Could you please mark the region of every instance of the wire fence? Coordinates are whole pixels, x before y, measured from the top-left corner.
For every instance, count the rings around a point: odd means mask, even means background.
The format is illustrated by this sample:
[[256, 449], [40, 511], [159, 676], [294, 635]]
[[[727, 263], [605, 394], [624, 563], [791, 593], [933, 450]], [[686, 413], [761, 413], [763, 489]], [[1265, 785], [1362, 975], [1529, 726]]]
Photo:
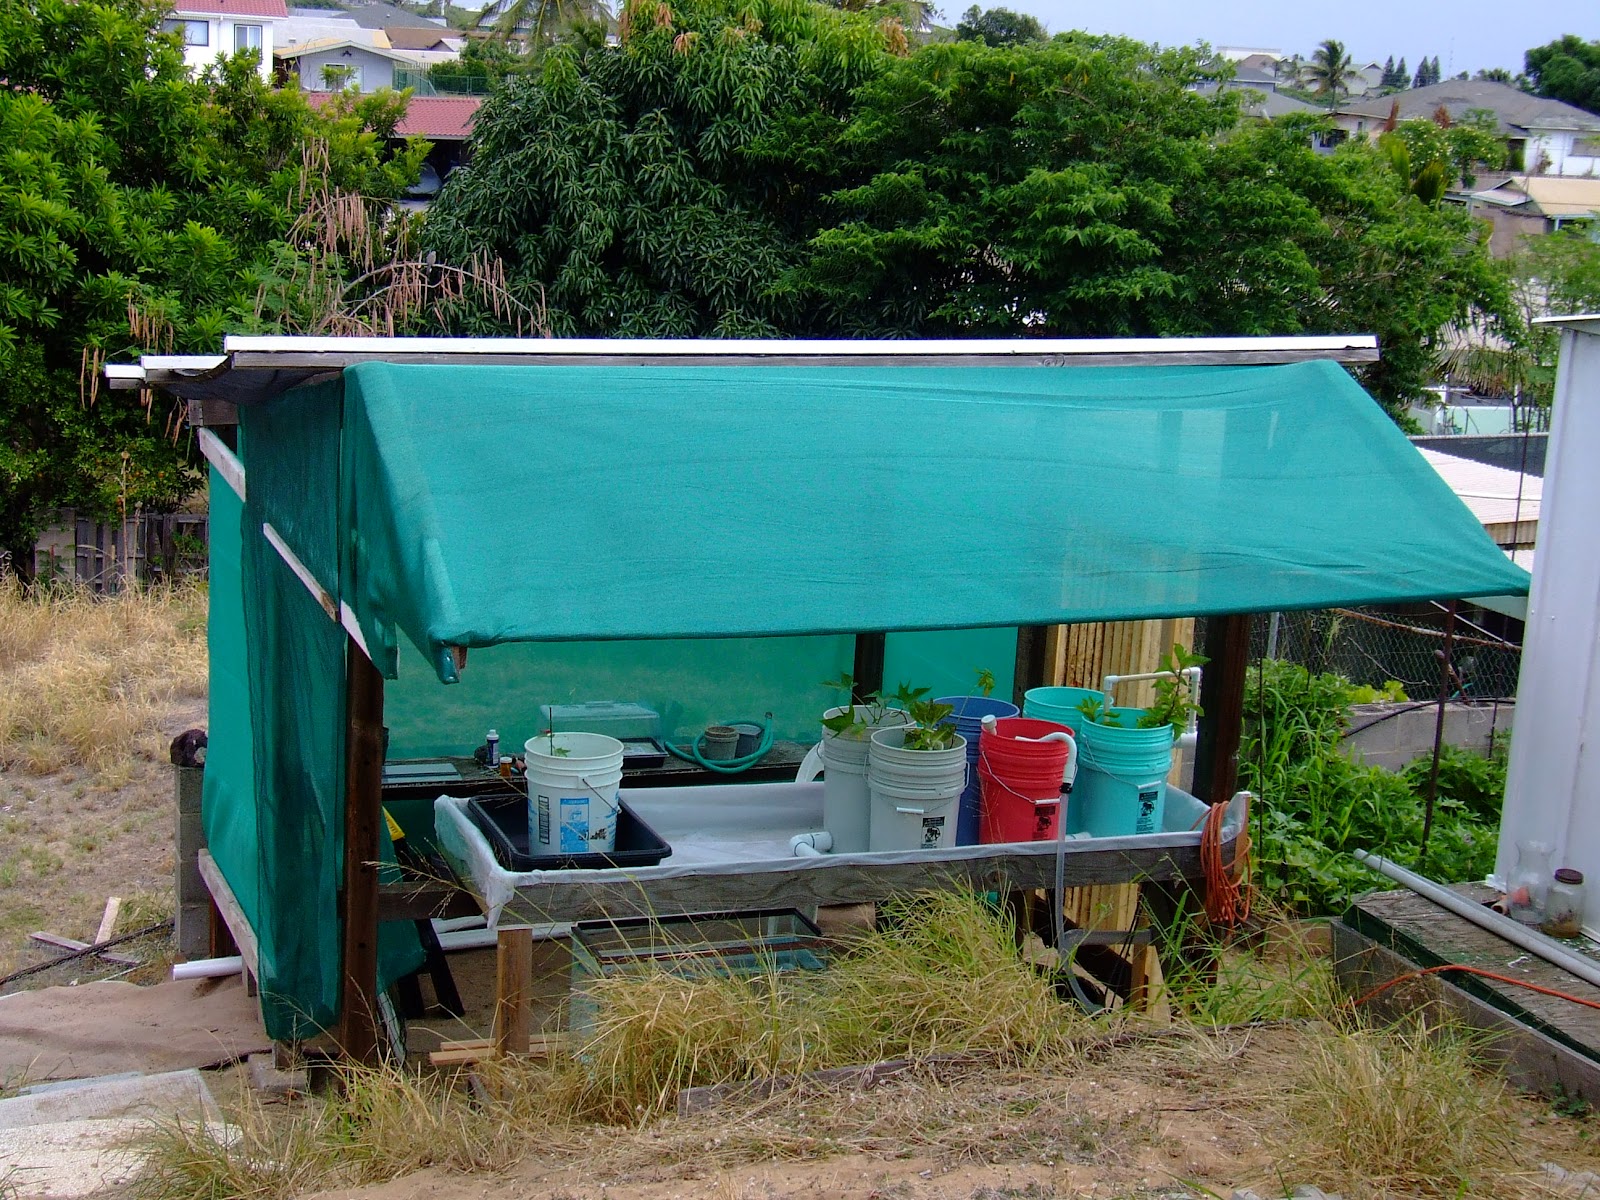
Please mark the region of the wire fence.
[[[1446, 614], [1443, 604], [1257, 614], [1252, 623], [1251, 660], [1265, 657], [1294, 662], [1314, 672], [1333, 672], [1382, 692], [1394, 680], [1412, 700], [1437, 696], [1440, 685]], [[1465, 701], [1515, 698], [1521, 663], [1521, 646], [1504, 635], [1512, 631], [1503, 617], [1464, 606], [1458, 613], [1453, 639], [1451, 698]]]

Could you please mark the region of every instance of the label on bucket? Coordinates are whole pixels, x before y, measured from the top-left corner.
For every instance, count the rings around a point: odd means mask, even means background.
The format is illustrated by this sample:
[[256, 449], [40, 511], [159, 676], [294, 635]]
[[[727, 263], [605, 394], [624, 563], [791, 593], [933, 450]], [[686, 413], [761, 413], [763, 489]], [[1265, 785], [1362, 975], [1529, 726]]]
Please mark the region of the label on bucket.
[[550, 798], [540, 793], [537, 797], [536, 809], [537, 819], [537, 844], [541, 846], [549, 846], [551, 839], [551, 825]]
[[588, 798], [584, 796], [562, 797], [560, 801], [560, 852], [565, 853], [587, 853], [590, 835]]
[[1160, 795], [1160, 788], [1153, 788], [1148, 790], [1141, 790], [1138, 795], [1138, 811], [1136, 821], [1136, 832], [1140, 834], [1156, 833], [1154, 817], [1156, 803]]
[[928, 848], [939, 847], [946, 822], [946, 817], [942, 815], [935, 817], [924, 816], [921, 821], [922, 829], [922, 848]]

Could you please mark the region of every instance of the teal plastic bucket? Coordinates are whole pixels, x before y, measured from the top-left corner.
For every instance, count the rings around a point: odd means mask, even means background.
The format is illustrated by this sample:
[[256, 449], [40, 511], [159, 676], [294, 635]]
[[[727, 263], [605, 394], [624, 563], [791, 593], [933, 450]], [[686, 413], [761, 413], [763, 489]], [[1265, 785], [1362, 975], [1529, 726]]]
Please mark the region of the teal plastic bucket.
[[1060, 686], [1031, 688], [1025, 693], [1024, 716], [1066, 725], [1075, 735], [1085, 721], [1080, 705], [1087, 700], [1104, 703], [1104, 694], [1096, 689]]
[[1162, 832], [1163, 828], [1168, 773], [1171, 769], [1175, 730], [1169, 725], [1143, 729], [1135, 727], [1140, 709], [1115, 709], [1118, 724], [1109, 726], [1084, 722], [1079, 733], [1080, 767], [1073, 793], [1074, 824], [1093, 837], [1115, 837]]

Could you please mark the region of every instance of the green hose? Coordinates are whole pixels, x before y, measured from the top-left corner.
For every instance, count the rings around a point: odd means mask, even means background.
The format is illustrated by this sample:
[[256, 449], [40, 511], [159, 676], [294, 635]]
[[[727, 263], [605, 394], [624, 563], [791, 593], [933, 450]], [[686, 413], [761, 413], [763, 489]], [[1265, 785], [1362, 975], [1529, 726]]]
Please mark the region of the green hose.
[[750, 754], [729, 760], [712, 761], [705, 758], [701, 750], [701, 742], [705, 735], [704, 731], [695, 738], [686, 752], [669, 741], [663, 743], [668, 753], [681, 760], [694, 763], [707, 770], [720, 774], [739, 774], [754, 765], [771, 750], [774, 740], [771, 721], [773, 715], [769, 712], [761, 722], [743, 720], [726, 723], [731, 725], [744, 724], [761, 724], [762, 730], [757, 749]]

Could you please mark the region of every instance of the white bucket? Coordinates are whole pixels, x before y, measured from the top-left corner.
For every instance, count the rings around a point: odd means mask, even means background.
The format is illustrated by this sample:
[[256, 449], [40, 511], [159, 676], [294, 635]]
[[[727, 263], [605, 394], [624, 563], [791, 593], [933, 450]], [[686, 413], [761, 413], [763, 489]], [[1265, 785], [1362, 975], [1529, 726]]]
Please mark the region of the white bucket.
[[928, 849], [955, 845], [959, 800], [967, 781], [966, 740], [957, 737], [954, 748], [932, 751], [904, 750], [905, 728], [886, 728], [874, 732], [868, 761], [867, 782], [870, 800], [869, 850], [876, 852]]
[[595, 853], [614, 851], [624, 748], [621, 741], [599, 733], [559, 732], [535, 737], [525, 742], [527, 786], [530, 804], [530, 852], [539, 855]]
[[[870, 805], [867, 783], [868, 738], [842, 737], [825, 728], [821, 746], [824, 790], [823, 803], [823, 828], [832, 835], [834, 853], [864, 853], [869, 847]], [[888, 710], [881, 719], [880, 727], [902, 726], [909, 721], [909, 715], [900, 710]], [[858, 720], [870, 720], [869, 709], [858, 705], [855, 710]], [[825, 719], [844, 713], [844, 707], [836, 707], [824, 713]]]

